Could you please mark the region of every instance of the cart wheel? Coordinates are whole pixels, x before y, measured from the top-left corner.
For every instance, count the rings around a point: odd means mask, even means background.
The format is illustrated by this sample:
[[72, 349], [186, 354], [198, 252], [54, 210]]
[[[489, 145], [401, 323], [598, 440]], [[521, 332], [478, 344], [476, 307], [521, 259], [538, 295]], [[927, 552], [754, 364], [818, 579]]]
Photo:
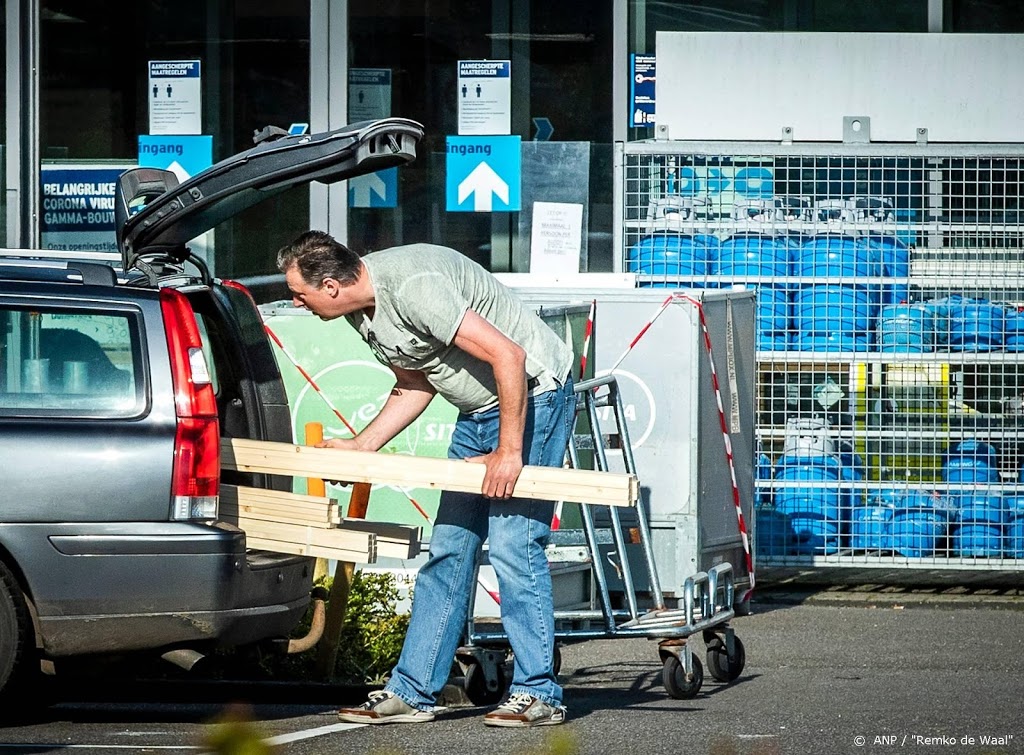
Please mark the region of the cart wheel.
[[745, 664], [745, 649], [739, 637], [733, 637], [735, 655], [734, 660], [730, 661], [725, 641], [717, 636], [707, 643], [706, 661], [712, 677], [721, 682], [731, 682], [737, 679], [743, 671]]
[[464, 675], [464, 689], [470, 701], [477, 706], [493, 705], [499, 703], [505, 695], [504, 675], [499, 667], [498, 672], [498, 679], [494, 689], [488, 687], [486, 676], [481, 664], [476, 661], [467, 665]]
[[703, 683], [703, 668], [701, 663], [695, 655], [691, 657], [693, 668], [692, 679], [688, 681], [681, 660], [675, 655], [667, 655], [664, 661], [662, 676], [663, 684], [670, 696], [676, 699], [690, 699], [697, 695]]

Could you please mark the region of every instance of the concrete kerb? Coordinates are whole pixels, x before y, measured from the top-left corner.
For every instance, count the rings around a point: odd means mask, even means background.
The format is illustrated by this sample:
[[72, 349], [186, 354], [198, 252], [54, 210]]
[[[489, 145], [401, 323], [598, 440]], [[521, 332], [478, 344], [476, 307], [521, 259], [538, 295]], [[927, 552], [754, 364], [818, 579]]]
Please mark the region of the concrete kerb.
[[1024, 611], [1024, 588], [1000, 588], [913, 586], [865, 583], [858, 585], [836, 585], [818, 586], [781, 584], [762, 587], [755, 591], [752, 603], [754, 614], [758, 605], [785, 604], [903, 608], [927, 607], [933, 608], [961, 609], [981, 606], [992, 608]]

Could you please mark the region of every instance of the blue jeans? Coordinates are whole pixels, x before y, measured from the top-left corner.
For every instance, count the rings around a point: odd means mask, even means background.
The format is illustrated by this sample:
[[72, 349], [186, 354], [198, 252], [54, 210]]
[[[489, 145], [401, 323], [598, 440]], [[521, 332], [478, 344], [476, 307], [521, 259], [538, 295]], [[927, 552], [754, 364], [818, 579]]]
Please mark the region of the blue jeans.
[[[532, 499], [493, 500], [481, 495], [443, 491], [430, 540], [429, 556], [416, 578], [410, 623], [401, 655], [386, 688], [415, 708], [431, 709], [448, 678], [466, 624], [478, 555], [484, 542], [489, 536], [489, 558], [498, 579], [503, 627], [515, 657], [511, 694], [526, 692], [551, 705], [561, 705], [562, 691], [553, 673], [554, 615], [550, 572], [544, 549], [549, 537], [554, 503]], [[524, 464], [561, 467], [574, 422], [576, 400], [571, 377], [563, 387], [529, 398], [524, 440]], [[448, 454], [449, 458], [464, 458], [490, 453], [498, 442], [498, 408], [484, 412], [458, 416]]]

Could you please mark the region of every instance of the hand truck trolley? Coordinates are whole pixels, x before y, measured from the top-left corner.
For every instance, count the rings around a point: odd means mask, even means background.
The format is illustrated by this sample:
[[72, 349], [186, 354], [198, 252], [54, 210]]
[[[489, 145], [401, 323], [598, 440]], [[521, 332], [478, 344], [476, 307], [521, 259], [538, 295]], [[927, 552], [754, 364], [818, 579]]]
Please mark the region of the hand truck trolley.
[[[555, 610], [556, 642], [554, 665], [556, 675], [560, 667], [560, 646], [568, 642], [614, 637], [641, 636], [658, 641], [658, 653], [663, 665], [662, 682], [670, 697], [687, 700], [697, 695], [703, 683], [704, 668], [687, 639], [700, 632], [705, 645], [708, 670], [716, 680], [727, 683], [737, 679], [745, 666], [745, 648], [728, 622], [735, 617], [733, 567], [725, 561], [684, 580], [682, 607], [667, 609], [662, 593], [652, 545], [648, 516], [642, 497], [635, 509], [626, 510], [635, 515], [635, 522], [624, 523], [618, 507], [580, 503], [582, 528], [553, 530], [550, 546], [575, 546], [580, 558], [590, 565], [598, 609]], [[591, 456], [589, 466], [601, 471], [609, 470], [600, 409], [611, 408], [604, 413], [614, 419], [626, 473], [636, 473], [623, 406], [615, 376], [608, 375], [576, 383], [577, 413], [584, 414], [567, 447], [568, 460], [573, 468], [581, 468], [583, 455]], [[474, 617], [474, 606], [471, 600], [465, 643], [456, 652], [455, 664], [461, 669], [466, 696], [476, 705], [496, 704], [507, 692], [511, 653], [504, 631], [480, 631]], [[651, 607], [642, 613], [627, 545], [640, 545]], [[604, 560], [609, 560], [621, 582], [625, 607], [615, 608]], [[579, 433], [579, 425], [586, 425], [587, 432]]]

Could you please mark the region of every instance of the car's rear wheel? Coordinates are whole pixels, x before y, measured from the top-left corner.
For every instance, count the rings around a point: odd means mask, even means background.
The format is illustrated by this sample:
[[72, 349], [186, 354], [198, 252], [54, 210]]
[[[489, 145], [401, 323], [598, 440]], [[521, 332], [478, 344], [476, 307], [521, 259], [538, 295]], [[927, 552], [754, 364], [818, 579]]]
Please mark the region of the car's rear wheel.
[[7, 566], [0, 561], [0, 718], [9, 712], [25, 710], [26, 706], [31, 706], [34, 689], [28, 689], [38, 679], [39, 669], [35, 662], [35, 646], [28, 606], [20, 586]]

